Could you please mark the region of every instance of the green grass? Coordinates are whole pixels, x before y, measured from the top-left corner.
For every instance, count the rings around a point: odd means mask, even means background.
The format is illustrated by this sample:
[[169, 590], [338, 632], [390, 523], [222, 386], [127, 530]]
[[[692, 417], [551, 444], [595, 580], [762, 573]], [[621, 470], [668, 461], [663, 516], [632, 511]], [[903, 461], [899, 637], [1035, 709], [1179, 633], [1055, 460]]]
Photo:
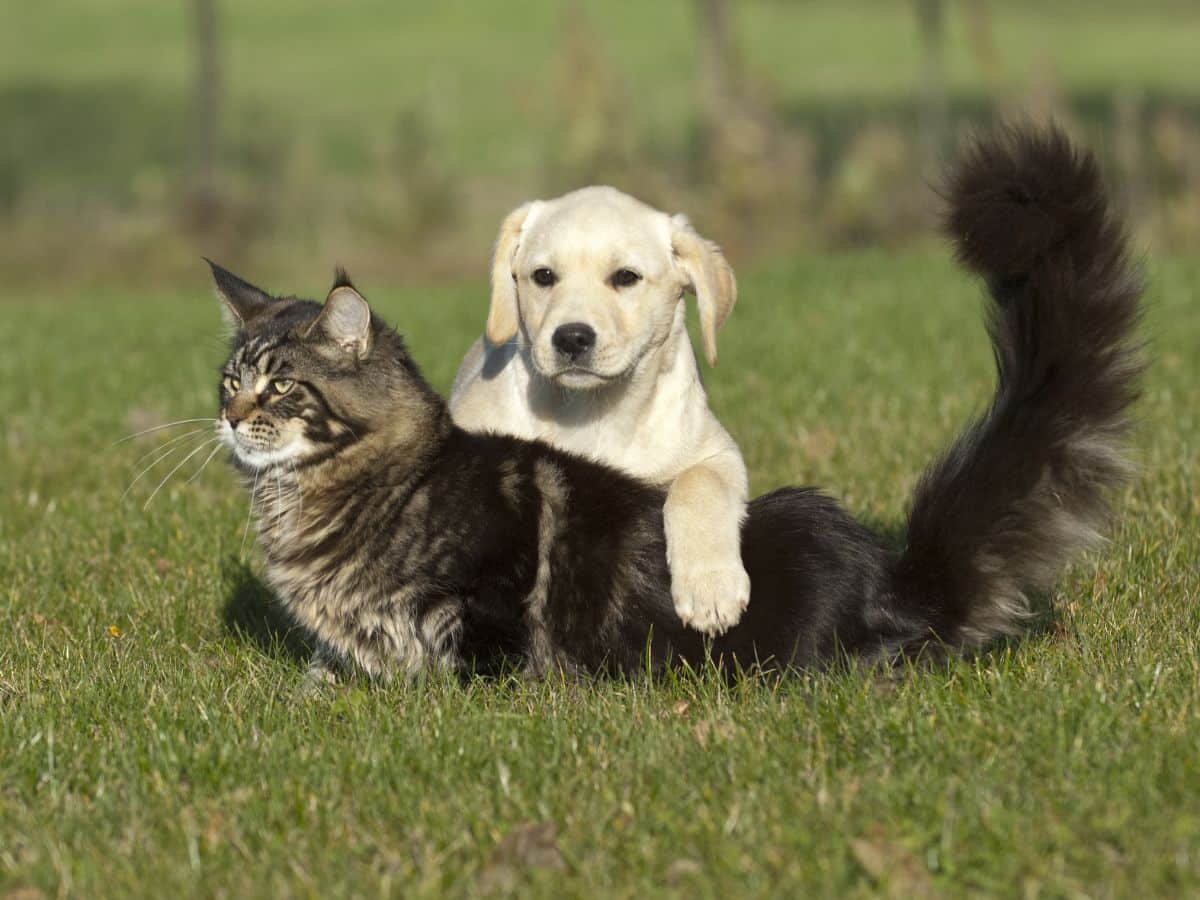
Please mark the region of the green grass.
[[[1200, 408], [1200, 264], [1156, 261], [1146, 330], [1156, 359], [1139, 412], [1142, 476], [1122, 497], [1111, 544], [1070, 571], [1054, 594], [1050, 627], [980, 657], [931, 670], [803, 676], [777, 686], [687, 678], [659, 685], [494, 683], [346, 686], [323, 698], [299, 695], [301, 668], [285, 647], [253, 638], [267, 612], [255, 550], [241, 547], [247, 500], [217, 462], [189, 485], [178, 476], [142, 511], [154, 483], [147, 477], [122, 501], [139, 456], [159, 441], [113, 442], [145, 421], [212, 414], [221, 351], [217, 308], [201, 271], [174, 290], [10, 292], [0, 298], [0, 478], [0, 897], [20, 887], [73, 896], [474, 895], [481, 887], [551, 896], [860, 896], [927, 892], [1046, 896], [1194, 896], [1200, 889], [1200, 640], [1196, 474]], [[992, 376], [974, 287], [938, 254], [827, 256], [741, 273], [742, 300], [722, 337], [720, 367], [707, 375], [715, 407], [745, 450], [756, 490], [794, 481], [823, 483], [871, 522], [896, 523], [918, 468], [986, 398]], [[365, 284], [376, 305], [405, 331], [436, 384], [444, 388], [483, 317], [482, 283], [417, 290]], [[323, 280], [271, 286], [318, 294]], [[520, 829], [531, 824], [554, 829], [541, 843]]]

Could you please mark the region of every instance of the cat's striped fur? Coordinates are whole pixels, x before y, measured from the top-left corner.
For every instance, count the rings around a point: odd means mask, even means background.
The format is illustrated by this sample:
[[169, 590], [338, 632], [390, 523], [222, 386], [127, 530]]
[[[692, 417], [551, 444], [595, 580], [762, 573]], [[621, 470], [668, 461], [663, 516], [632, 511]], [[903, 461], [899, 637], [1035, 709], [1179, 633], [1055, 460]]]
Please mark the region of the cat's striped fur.
[[1014, 132], [976, 146], [950, 180], [951, 226], [962, 260], [987, 278], [993, 297], [991, 329], [1000, 377], [991, 407], [928, 471], [917, 490], [904, 550], [893, 550], [822, 495], [806, 490], [783, 490], [752, 502], [743, 535], [743, 558], [752, 581], [752, 600], [740, 624], [710, 644], [681, 625], [673, 610], [664, 550], [661, 492], [604, 466], [531, 441], [459, 430], [412, 362], [399, 335], [372, 315], [364, 299], [341, 277], [324, 305], [290, 298], [276, 299], [214, 266], [217, 285], [238, 327], [221, 394], [223, 428], [252, 492], [270, 580], [285, 607], [316, 639], [323, 657], [383, 676], [518, 657], [532, 671], [636, 673], [682, 659], [806, 666], [844, 655], [867, 658], [938, 644], [970, 647], [1021, 628], [1029, 591], [1047, 587], [1103, 523], [1109, 489], [1123, 477], [1121, 448], [1139, 367], [1131, 340], [1140, 293], [1091, 156], [1080, 155], [1057, 133]]

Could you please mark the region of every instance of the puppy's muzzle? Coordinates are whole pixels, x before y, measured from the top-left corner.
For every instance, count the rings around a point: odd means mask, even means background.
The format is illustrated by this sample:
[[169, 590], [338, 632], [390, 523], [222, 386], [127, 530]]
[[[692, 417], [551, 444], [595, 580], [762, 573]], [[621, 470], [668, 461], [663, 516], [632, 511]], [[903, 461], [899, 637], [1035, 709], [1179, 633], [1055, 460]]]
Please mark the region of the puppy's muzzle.
[[562, 325], [557, 328], [552, 335], [551, 342], [556, 351], [568, 360], [575, 362], [592, 350], [596, 342], [596, 333], [592, 327], [584, 323], [576, 322]]

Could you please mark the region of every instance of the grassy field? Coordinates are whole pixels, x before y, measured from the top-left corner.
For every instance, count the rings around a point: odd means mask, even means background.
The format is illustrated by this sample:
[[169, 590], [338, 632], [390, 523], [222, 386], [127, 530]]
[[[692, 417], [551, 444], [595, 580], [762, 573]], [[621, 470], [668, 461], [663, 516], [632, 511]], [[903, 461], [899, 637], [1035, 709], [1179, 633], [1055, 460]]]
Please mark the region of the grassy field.
[[[1200, 264], [1154, 260], [1147, 330], [1155, 360], [1139, 410], [1141, 477], [1121, 498], [1112, 542], [1062, 579], [1045, 622], [1026, 639], [936, 670], [802, 676], [779, 685], [724, 686], [703, 676], [654, 685], [493, 683], [345, 686], [326, 697], [300, 695], [301, 668], [288, 642], [270, 641], [271, 610], [252, 539], [243, 544], [247, 499], [219, 460], [188, 484], [197, 456], [142, 509], [168, 462], [123, 493], [160, 437], [113, 443], [158, 421], [213, 415], [221, 344], [218, 312], [201, 268], [173, 290], [25, 290], [0, 294], [0, 776], [0, 896], [460, 896], [518, 891], [544, 896], [851, 896], [984, 893], [1014, 896], [1195, 896], [1200, 890], [1200, 503], [1195, 492], [1200, 425]], [[992, 378], [976, 288], [934, 253], [810, 257], [741, 273], [742, 299], [723, 336], [720, 368], [708, 374], [714, 405], [746, 452], [756, 491], [792, 481], [824, 484], [872, 523], [895, 524], [920, 466], [986, 398]], [[362, 284], [443, 389], [484, 315], [480, 281], [421, 290]], [[267, 286], [320, 295], [324, 279]]]

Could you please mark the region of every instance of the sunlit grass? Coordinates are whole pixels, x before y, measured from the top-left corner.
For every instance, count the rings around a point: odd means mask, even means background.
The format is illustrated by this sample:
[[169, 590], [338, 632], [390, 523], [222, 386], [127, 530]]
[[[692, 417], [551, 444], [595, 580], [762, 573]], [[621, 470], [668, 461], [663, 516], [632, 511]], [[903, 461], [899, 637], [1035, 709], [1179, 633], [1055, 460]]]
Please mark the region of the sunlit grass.
[[[220, 459], [189, 485], [189, 465], [143, 510], [154, 472], [121, 501], [139, 456], [168, 438], [154, 435], [113, 446], [118, 438], [159, 421], [212, 414], [221, 349], [220, 317], [201, 268], [175, 292], [122, 291], [5, 294], [0, 301], [0, 474], [0, 892], [21, 887], [88, 896], [460, 895], [520, 888], [542, 895], [867, 895], [879, 890], [1157, 896], [1194, 894], [1200, 880], [1200, 620], [1196, 481], [1200, 399], [1200, 268], [1191, 263], [1156, 264], [1146, 329], [1155, 359], [1139, 409], [1141, 477], [1121, 498], [1111, 543], [1062, 579], [1049, 628], [976, 659], [930, 670], [804, 676], [785, 683], [726, 686], [702, 676], [653, 685], [494, 682], [345, 687], [326, 697], [302, 697], [296, 647], [272, 637], [270, 603], [253, 546], [241, 547], [247, 501]], [[741, 274], [741, 300], [721, 339], [721, 366], [706, 374], [714, 406], [745, 450], [756, 491], [793, 481], [823, 484], [875, 524], [895, 524], [920, 466], [986, 398], [992, 377], [976, 289], [937, 254], [817, 256]], [[435, 384], [444, 389], [485, 314], [482, 283], [418, 290], [361, 285], [380, 310], [404, 331]], [[299, 282], [269, 287], [319, 295], [326, 284]]]

